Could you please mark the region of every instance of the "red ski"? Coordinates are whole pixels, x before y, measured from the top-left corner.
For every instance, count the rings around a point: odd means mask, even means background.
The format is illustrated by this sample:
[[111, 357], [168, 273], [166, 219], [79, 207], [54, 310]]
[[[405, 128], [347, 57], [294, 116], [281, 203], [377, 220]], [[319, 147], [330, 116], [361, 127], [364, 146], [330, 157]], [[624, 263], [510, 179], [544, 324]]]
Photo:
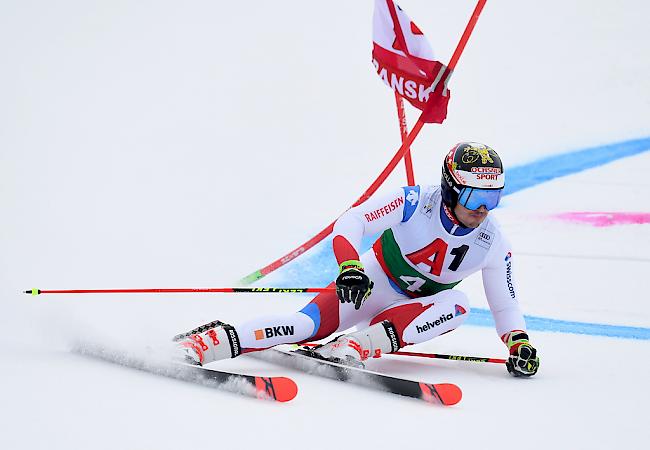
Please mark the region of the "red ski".
[[415, 381], [386, 375], [364, 369], [344, 365], [324, 359], [314, 357], [312, 352], [302, 349], [292, 351], [275, 348], [271, 352], [279, 358], [269, 357], [268, 361], [277, 362], [316, 375], [325, 377], [391, 393], [423, 400], [427, 402], [449, 406], [459, 403], [462, 398], [462, 391], [457, 385], [449, 383], [439, 383], [435, 384]]
[[129, 354], [123, 351], [111, 349], [102, 346], [90, 344], [79, 344], [73, 351], [77, 353], [153, 374], [183, 381], [232, 392], [261, 399], [283, 402], [287, 402], [296, 397], [298, 390], [296, 383], [292, 379], [285, 377], [265, 377], [214, 370], [188, 364], [158, 359], [148, 359], [141, 356]]
[[198, 382], [202, 384], [210, 385], [227, 388], [228, 384], [243, 383], [255, 388], [255, 396], [261, 399], [272, 400], [280, 402], [288, 402], [296, 397], [298, 390], [298, 386], [292, 379], [285, 377], [265, 377], [213, 370], [202, 367], [175, 363], [176, 370], [169, 374], [161, 374], [186, 381]]

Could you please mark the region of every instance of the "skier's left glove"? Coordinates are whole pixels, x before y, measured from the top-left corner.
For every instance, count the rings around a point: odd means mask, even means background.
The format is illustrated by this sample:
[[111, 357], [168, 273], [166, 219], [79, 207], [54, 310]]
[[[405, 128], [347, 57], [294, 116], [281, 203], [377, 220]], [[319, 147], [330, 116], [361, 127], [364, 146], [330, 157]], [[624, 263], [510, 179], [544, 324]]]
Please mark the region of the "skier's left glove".
[[354, 303], [354, 307], [357, 311], [369, 296], [374, 284], [364, 272], [363, 267], [360, 261], [345, 261], [340, 266], [340, 273], [335, 282], [337, 295], [341, 303], [349, 302]]
[[507, 370], [512, 375], [516, 377], [529, 377], [535, 375], [538, 370], [540, 361], [536, 350], [529, 342], [528, 336], [524, 331], [516, 330], [505, 335], [503, 339], [509, 349], [510, 355], [506, 363]]

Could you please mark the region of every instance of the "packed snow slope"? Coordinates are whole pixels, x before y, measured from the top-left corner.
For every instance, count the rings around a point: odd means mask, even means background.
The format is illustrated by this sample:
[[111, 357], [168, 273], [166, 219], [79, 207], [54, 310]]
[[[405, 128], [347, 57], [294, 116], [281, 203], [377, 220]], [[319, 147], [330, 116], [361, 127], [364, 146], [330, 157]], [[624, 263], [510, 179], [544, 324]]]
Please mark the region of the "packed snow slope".
[[[432, 382], [455, 382], [463, 388], [464, 400], [454, 408], [442, 408], [317, 378], [244, 356], [215, 366], [250, 373], [292, 376], [301, 387], [297, 398], [288, 404], [274, 404], [153, 376], [70, 353], [70, 347], [80, 342], [144, 347], [216, 318], [236, 323], [256, 315], [296, 310], [310, 298], [305, 296], [199, 295], [25, 296], [24, 289], [228, 286], [304, 242], [346, 209], [373, 180], [400, 145], [393, 97], [370, 65], [372, 2], [229, 2], [0, 0], [0, 206], [2, 213], [0, 240], [0, 399], [0, 449], [175, 449], [211, 445], [232, 449], [264, 448], [476, 448], [497, 449], [522, 444], [531, 449], [641, 447], [647, 442], [648, 363], [650, 316], [646, 282], [650, 267], [649, 180], [650, 146], [535, 183], [520, 174], [524, 187], [509, 194], [496, 212], [517, 251], [517, 273], [523, 308], [531, 317], [640, 330], [637, 339], [537, 328], [530, 334], [542, 360], [540, 373], [530, 380], [511, 379], [503, 366], [387, 357], [372, 362], [373, 369]], [[450, 84], [452, 98], [446, 123], [426, 126], [412, 148], [418, 183], [437, 183], [443, 154], [458, 140], [477, 140], [494, 146], [509, 167], [540, 167], [540, 161], [645, 140], [650, 136], [650, 49], [646, 28], [648, 2], [550, 1], [543, 3], [489, 0]], [[440, 59], [447, 62], [475, 4], [469, 1], [403, 1], [399, 3], [427, 35]], [[413, 350], [503, 357], [505, 352], [493, 329], [477, 321]], [[332, 269], [314, 259], [318, 249], [262, 283], [310, 280]], [[461, 283], [478, 312], [486, 308], [479, 275]], [[584, 213], [610, 213], [603, 227], [585, 219]], [[405, 184], [401, 166], [385, 185]]]

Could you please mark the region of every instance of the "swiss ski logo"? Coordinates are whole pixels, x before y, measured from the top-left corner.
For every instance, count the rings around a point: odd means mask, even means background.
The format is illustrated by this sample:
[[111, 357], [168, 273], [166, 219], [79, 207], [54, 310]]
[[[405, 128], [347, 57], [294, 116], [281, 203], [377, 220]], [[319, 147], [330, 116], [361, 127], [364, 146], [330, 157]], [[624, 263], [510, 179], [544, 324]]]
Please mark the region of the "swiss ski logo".
[[275, 327], [268, 327], [263, 329], [255, 330], [255, 339], [258, 340], [266, 339], [278, 336], [290, 336], [294, 335], [294, 326], [277, 326]]
[[410, 203], [411, 206], [416, 206], [416, 205], [418, 201], [418, 194], [416, 190], [411, 189], [406, 196], [406, 200]]

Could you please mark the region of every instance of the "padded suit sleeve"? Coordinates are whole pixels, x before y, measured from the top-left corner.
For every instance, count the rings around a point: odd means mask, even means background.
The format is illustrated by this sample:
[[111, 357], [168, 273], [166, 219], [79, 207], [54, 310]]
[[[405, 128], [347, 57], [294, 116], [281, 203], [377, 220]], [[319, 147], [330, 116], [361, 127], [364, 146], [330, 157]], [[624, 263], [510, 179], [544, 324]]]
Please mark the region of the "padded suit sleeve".
[[407, 196], [411, 196], [410, 203], [414, 202], [413, 195], [419, 196], [419, 186], [409, 188], [418, 194], [412, 194], [408, 188], [400, 188], [370, 199], [344, 213], [335, 223], [333, 232], [334, 238], [334, 250], [338, 263], [351, 259], [357, 259], [363, 235], [376, 234], [396, 225], [405, 220], [405, 204]]
[[525, 320], [518, 301], [515, 280], [513, 273], [513, 259], [511, 245], [504, 236], [500, 235], [495, 247], [491, 251], [488, 262], [482, 270], [483, 285], [490, 309], [494, 318], [497, 332], [500, 337], [513, 330], [526, 330]]

